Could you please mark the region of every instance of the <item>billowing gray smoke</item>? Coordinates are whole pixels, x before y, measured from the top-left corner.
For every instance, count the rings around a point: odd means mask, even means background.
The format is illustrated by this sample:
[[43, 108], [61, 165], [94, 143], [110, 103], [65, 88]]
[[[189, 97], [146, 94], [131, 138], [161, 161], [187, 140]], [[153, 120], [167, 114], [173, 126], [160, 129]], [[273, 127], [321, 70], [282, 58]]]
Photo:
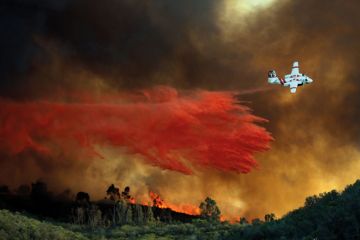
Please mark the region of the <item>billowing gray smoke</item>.
[[[44, 177], [58, 188], [71, 187], [97, 193], [116, 180], [120, 186], [130, 185], [138, 197], [149, 190], [159, 193], [165, 201], [177, 204], [186, 203], [196, 205], [208, 195], [215, 198], [226, 215], [237, 215], [260, 216], [268, 212], [283, 213], [302, 204], [306, 196], [335, 188], [340, 188], [356, 179], [360, 170], [359, 159], [360, 112], [359, 85], [360, 70], [357, 64], [360, 60], [360, 19], [356, 17], [360, 2], [355, 0], [343, 1], [275, 0], [268, 7], [255, 9], [250, 13], [235, 11], [236, 0], [220, 1], [211, 0], [195, 1], [134, 1], [118, 0], [30, 1], [9, 0], [0, 2], [0, 97], [18, 100], [61, 98], [66, 101], [72, 98], [69, 93], [90, 92], [101, 93], [127, 89], [136, 90], [161, 84], [190, 90], [200, 88], [211, 90], [244, 90], [265, 87], [267, 70], [275, 68], [280, 75], [289, 72], [292, 61], [299, 60], [301, 70], [315, 80], [313, 84], [299, 89], [296, 95], [290, 96], [285, 88], [240, 96], [241, 100], [248, 101], [255, 114], [270, 120], [266, 126], [275, 139], [272, 150], [265, 154], [259, 155], [260, 165], [257, 170], [247, 175], [229, 174], [213, 170], [188, 176], [148, 167], [113, 149], [105, 149], [108, 161], [94, 161], [91, 166], [80, 161], [57, 159], [50, 161], [36, 156], [10, 158], [1, 156], [0, 171], [13, 171], [17, 183], [34, 180], [34, 176]], [[31, 176], [25, 176], [21, 170], [26, 167], [31, 170]], [[229, 8], [234, 10], [231, 15], [226, 15]], [[117, 165], [115, 159], [123, 159]], [[63, 177], [66, 172], [70, 178]]]

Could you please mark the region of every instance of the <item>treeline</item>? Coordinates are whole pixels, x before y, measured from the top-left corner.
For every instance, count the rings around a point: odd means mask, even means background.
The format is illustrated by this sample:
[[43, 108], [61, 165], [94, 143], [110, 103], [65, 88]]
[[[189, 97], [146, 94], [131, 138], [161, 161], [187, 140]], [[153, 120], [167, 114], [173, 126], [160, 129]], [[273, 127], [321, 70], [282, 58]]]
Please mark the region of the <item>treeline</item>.
[[[72, 223], [83, 225], [88, 225], [93, 228], [98, 227], [105, 227], [119, 225], [131, 224], [144, 225], [155, 221], [153, 206], [146, 206], [135, 204], [135, 199], [130, 194], [130, 187], [126, 186], [122, 192], [113, 184], [111, 184], [106, 191], [106, 196], [104, 201], [92, 202], [91, 203], [89, 194], [85, 192], [78, 192], [76, 195], [75, 203], [71, 210]], [[160, 216], [156, 219], [160, 221]]]
[[120, 200], [115, 202], [111, 205], [107, 204], [106, 206], [99, 204], [91, 204], [88, 206], [77, 206], [72, 209], [72, 222], [76, 224], [83, 225], [87, 225], [93, 228], [98, 227], [103, 227], [124, 225], [128, 224], [129, 225], [145, 225], [159, 220], [159, 218], [155, 220], [154, 214], [153, 207], [149, 206], [145, 206], [137, 204], [133, 204]]
[[120, 190], [111, 183], [106, 192], [107, 196], [105, 201], [101, 201], [94, 203], [90, 202], [90, 198], [88, 194], [84, 192], [77, 193], [75, 205], [72, 209], [72, 223], [83, 225], [88, 225], [92, 227], [100, 227], [131, 225], [138, 225], [138, 226], [150, 224], [156, 222], [174, 223], [175, 222], [192, 222], [192, 221], [200, 218], [214, 222], [220, 222], [220, 217], [221, 213], [215, 201], [208, 197], [199, 205], [200, 212], [200, 216], [194, 216], [181, 213], [175, 212], [168, 208], [161, 208], [159, 202], [159, 197], [158, 195], [147, 205], [136, 204], [134, 199], [130, 194], [130, 188], [128, 185], [120, 194]]
[[251, 225], [245, 224], [243, 228], [234, 228], [230, 233], [227, 239], [316, 239], [320, 240], [337, 239], [360, 239], [360, 179], [352, 185], [347, 186], [344, 191], [340, 193], [335, 190], [306, 198], [304, 206], [287, 214], [279, 220], [273, 220], [266, 222], [258, 221]]
[[54, 194], [48, 191], [46, 183], [40, 181], [36, 181], [30, 185], [20, 185], [16, 190], [11, 190], [6, 186], [0, 186], [0, 208], [16, 211], [25, 211], [36, 215], [41, 218], [52, 218], [58, 221], [69, 222], [76, 224], [87, 225], [93, 227], [100, 226], [104, 227], [117, 225], [134, 224], [142, 225], [150, 222], [159, 221], [168, 223], [173, 222], [189, 222], [199, 217], [177, 212], [167, 208], [163, 208], [159, 203], [159, 195], [146, 205], [136, 204], [134, 199], [131, 195], [130, 187], [126, 186], [122, 192], [112, 183], [104, 193], [104, 199], [96, 201], [91, 201], [90, 195], [85, 192], [79, 192], [75, 195], [68, 189], [59, 194]]
[[347, 186], [343, 192], [332, 191], [306, 198], [304, 206], [289, 213], [277, 220], [274, 214], [266, 214], [263, 219], [253, 219], [251, 222], [242, 217], [237, 223], [231, 224], [219, 220], [221, 213], [213, 199], [207, 198], [199, 205], [201, 216], [193, 217], [186, 223], [174, 219], [173, 212], [169, 212], [167, 220], [159, 220], [160, 214], [156, 210], [164, 210], [153, 206], [144, 206], [134, 204], [126, 200], [130, 191], [123, 197], [115, 191], [117, 199], [113, 199], [110, 193], [107, 198], [109, 205], [78, 203], [73, 206], [73, 223], [72, 228], [91, 239], [98, 239], [103, 237], [102, 232], [97, 230], [89, 232], [85, 229], [106, 229], [107, 239], [138, 239], [142, 236], [152, 236], [148, 239], [157, 239], [162, 236], [166, 239], [251, 239], [325, 239], [360, 239], [360, 180], [351, 185]]

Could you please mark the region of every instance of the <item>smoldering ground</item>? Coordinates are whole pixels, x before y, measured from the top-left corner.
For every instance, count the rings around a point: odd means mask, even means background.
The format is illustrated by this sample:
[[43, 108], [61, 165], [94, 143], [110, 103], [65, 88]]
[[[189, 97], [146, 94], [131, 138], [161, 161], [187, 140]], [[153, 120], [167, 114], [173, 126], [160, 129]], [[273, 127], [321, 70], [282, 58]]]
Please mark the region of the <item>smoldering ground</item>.
[[[117, 167], [114, 154], [117, 150], [106, 150], [105, 159], [93, 161], [91, 166], [85, 165], [86, 160], [65, 163], [57, 158], [52, 160], [34, 155], [24, 163], [21, 157], [2, 156], [3, 173], [12, 172], [19, 182], [34, 180], [23, 174], [26, 167], [34, 177], [44, 177], [53, 184], [53, 188], [71, 187], [96, 192], [115, 180], [120, 185], [133, 185], [133, 189], [155, 189], [165, 200], [179, 204], [185, 202], [197, 205], [207, 194], [216, 199], [226, 215], [237, 215], [260, 216], [271, 211], [279, 215], [302, 204], [306, 196], [335, 188], [340, 188], [358, 178], [359, 104], [359, 71], [357, 65], [359, 58], [359, 20], [355, 17], [358, 1], [275, 1], [268, 6], [247, 12], [237, 8], [237, 1], [180, 1], [176, 2], [156, 1], [109, 1], [101, 2], [91, 1], [2, 1], [0, 27], [2, 32], [1, 45], [1, 97], [14, 101], [43, 100], [60, 96], [67, 102], [70, 92], [112, 93], [116, 91], [142, 89], [162, 84], [184, 89], [201, 88], [211, 90], [244, 90], [265, 86], [267, 70], [274, 68], [278, 74], [287, 74], [293, 60], [300, 60], [300, 70], [315, 80], [314, 84], [300, 88], [296, 95], [290, 95], [286, 88], [240, 96], [241, 100], [248, 101], [255, 114], [270, 120], [265, 126], [275, 138], [271, 151], [257, 156], [260, 168], [248, 174], [229, 174], [216, 170], [209, 170], [189, 176], [144, 165], [139, 161], [131, 161], [132, 157], [117, 157], [125, 160]], [[66, 172], [72, 172], [67, 179], [63, 178]]]

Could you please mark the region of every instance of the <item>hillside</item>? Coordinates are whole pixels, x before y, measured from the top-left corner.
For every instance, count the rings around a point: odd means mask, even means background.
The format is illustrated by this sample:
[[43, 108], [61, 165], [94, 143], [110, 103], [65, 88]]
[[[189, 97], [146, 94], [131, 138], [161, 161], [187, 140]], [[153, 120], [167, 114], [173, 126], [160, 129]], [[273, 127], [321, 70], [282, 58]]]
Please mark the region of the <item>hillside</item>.
[[347, 186], [343, 192], [339, 193], [335, 190], [315, 196], [306, 198], [304, 206], [289, 213], [279, 220], [273, 221], [263, 224], [260, 223], [251, 225], [241, 229], [234, 229], [229, 239], [292, 239], [360, 239], [360, 180], [358, 180], [352, 185]]
[[166, 223], [157, 221], [144, 224], [127, 224], [119, 226], [103, 227], [92, 227], [88, 226], [44, 221], [40, 221], [18, 213], [13, 213], [6, 210], [0, 210], [0, 239], [164, 239], [276, 239], [360, 239], [360, 179], [352, 185], [348, 185], [343, 192], [339, 193], [335, 190], [315, 196], [308, 197], [305, 201], [304, 206], [289, 213], [280, 219], [276, 220], [267, 216], [266, 221], [258, 220], [253, 220], [252, 224], [242, 223], [230, 224], [226, 222], [208, 221], [200, 219], [194, 219], [192, 223]]
[[17, 212], [13, 213], [7, 210], [0, 210], [0, 240], [25, 239], [47, 239], [51, 240], [74, 239], [132, 239], [158, 239], [162, 240], [173, 239], [223, 239], [233, 226], [227, 223], [211, 223], [201, 220], [196, 220], [192, 223], [183, 223], [169, 224], [158, 222], [145, 225], [127, 225], [105, 228], [93, 228], [85, 226], [46, 221], [40, 221]]
[[12, 213], [7, 210], [0, 210], [0, 240], [23, 239], [32, 239], [55, 240], [70, 239], [79, 240], [86, 239], [82, 234], [73, 232], [62, 227], [53, 224], [48, 222], [44, 222], [31, 218], [19, 213]]

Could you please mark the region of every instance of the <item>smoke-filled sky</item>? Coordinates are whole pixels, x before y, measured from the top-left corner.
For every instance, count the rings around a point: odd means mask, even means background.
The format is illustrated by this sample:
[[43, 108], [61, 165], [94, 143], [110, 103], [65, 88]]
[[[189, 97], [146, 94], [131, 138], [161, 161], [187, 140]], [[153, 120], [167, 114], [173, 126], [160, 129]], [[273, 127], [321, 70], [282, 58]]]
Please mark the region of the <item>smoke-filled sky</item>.
[[[178, 206], [198, 205], [208, 195], [216, 200], [225, 216], [229, 218], [241, 216], [260, 217], [269, 212], [281, 215], [303, 204], [306, 196], [344, 187], [359, 177], [360, 167], [360, 127], [358, 121], [360, 117], [360, 71], [357, 64], [360, 59], [360, 19], [356, 17], [360, 2], [354, 0], [344, 1], [279, 0], [265, 1], [235, 0], [170, 1], [112, 0], [97, 1], [93, 0], [6, 0], [0, 2], [0, 125], [0, 182], [13, 187], [43, 178], [55, 192], [68, 188], [87, 191], [95, 198], [104, 197], [106, 188], [111, 182], [121, 187], [128, 185], [137, 199], [146, 199], [149, 191], [157, 192], [165, 201]], [[275, 68], [280, 75], [289, 73], [294, 60], [300, 61], [300, 71], [315, 79], [313, 84], [299, 88], [296, 94], [290, 94], [288, 89], [277, 86], [267, 87], [267, 71]], [[238, 94], [239, 105], [232, 96]]]

